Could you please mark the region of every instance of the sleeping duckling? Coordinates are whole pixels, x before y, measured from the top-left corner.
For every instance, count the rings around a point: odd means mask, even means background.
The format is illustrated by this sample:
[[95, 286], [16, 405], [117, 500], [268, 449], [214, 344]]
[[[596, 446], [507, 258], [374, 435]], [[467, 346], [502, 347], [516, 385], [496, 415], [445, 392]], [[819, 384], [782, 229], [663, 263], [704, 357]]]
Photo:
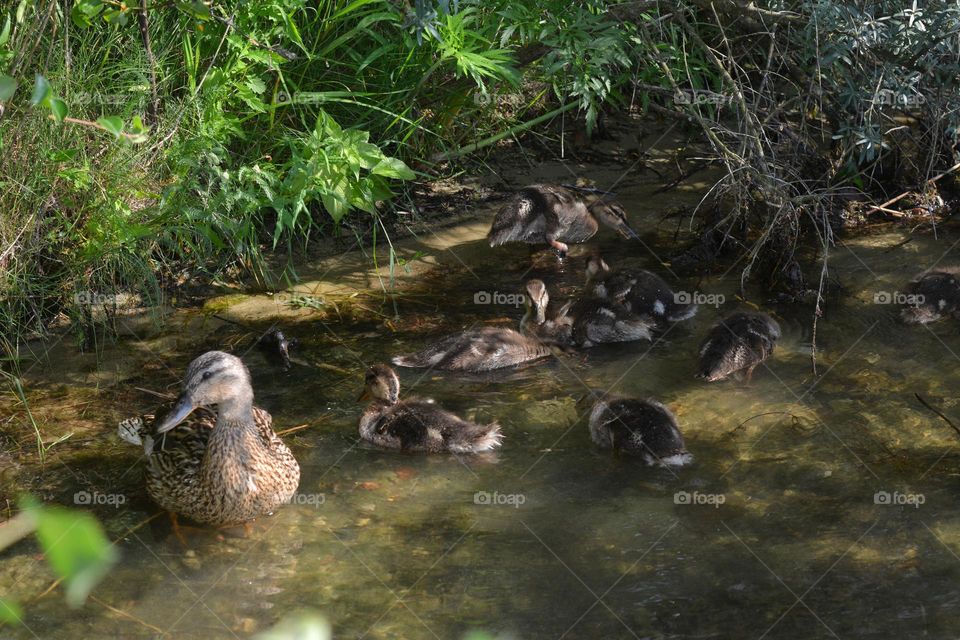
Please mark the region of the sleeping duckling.
[[417, 368], [426, 368], [431, 367], [443, 370], [480, 372], [515, 366], [543, 358], [551, 354], [549, 348], [540, 341], [508, 328], [494, 327], [483, 327], [450, 335], [443, 338], [419, 352], [394, 357], [391, 362], [397, 366]]
[[[299, 484], [300, 468], [290, 450], [272, 430], [270, 414], [254, 406], [249, 373], [239, 358], [223, 352], [211, 351], [196, 358], [188, 365], [180, 398], [162, 420], [135, 418], [121, 422], [118, 430], [121, 438], [144, 448], [149, 461], [146, 471], [147, 492], [156, 503], [171, 513], [185, 516], [199, 523], [219, 526], [244, 523], [272, 512], [292, 498]], [[215, 414], [208, 408], [217, 405]]]
[[588, 259], [586, 272], [587, 280], [587, 288], [594, 296], [618, 302], [634, 314], [650, 316], [660, 323], [682, 321], [693, 317], [697, 311], [697, 304], [679, 302], [677, 296], [666, 282], [654, 273], [644, 270], [624, 270], [612, 271], [605, 261], [598, 254]]
[[371, 402], [364, 411], [359, 421], [359, 431], [362, 438], [380, 447], [410, 451], [431, 452], [476, 453], [491, 450], [501, 445], [502, 435], [499, 425], [495, 422], [485, 425], [468, 422], [424, 400], [399, 400], [400, 381], [396, 373], [388, 365], [376, 364], [368, 370], [365, 377], [365, 390], [359, 399], [372, 398]]
[[696, 377], [712, 382], [724, 379], [735, 373], [744, 372], [748, 383], [754, 368], [769, 358], [781, 333], [778, 323], [765, 313], [753, 312], [737, 312], [716, 323], [700, 346], [699, 371]]
[[590, 347], [597, 344], [652, 339], [651, 330], [655, 325], [652, 320], [634, 315], [621, 306], [596, 297], [584, 298], [567, 302], [556, 314], [547, 319], [546, 311], [549, 299], [545, 284], [541, 280], [535, 279], [526, 283], [530, 302], [536, 312], [538, 325], [534, 330], [542, 340], [551, 340], [561, 344], [570, 344], [582, 347]]
[[674, 414], [664, 405], [656, 401], [614, 397], [603, 397], [595, 403], [589, 419], [590, 438], [602, 448], [611, 448], [615, 451], [640, 456], [648, 465], [681, 466], [692, 462], [693, 456], [687, 451]]
[[913, 297], [912, 304], [905, 305], [900, 314], [903, 321], [909, 324], [924, 324], [936, 321], [948, 315], [960, 315], [960, 282], [958, 278], [960, 274], [960, 268], [952, 267], [943, 267], [922, 274], [908, 285], [908, 293]]
[[582, 200], [570, 189], [558, 186], [538, 184], [525, 187], [515, 194], [497, 213], [488, 234], [490, 246], [494, 247], [509, 242], [521, 242], [529, 244], [548, 244], [557, 250], [562, 259], [570, 249], [566, 243], [582, 243], [595, 235], [601, 223], [614, 229], [626, 238], [639, 238], [637, 234], [628, 224], [625, 211], [617, 202], [594, 197], [589, 205]]

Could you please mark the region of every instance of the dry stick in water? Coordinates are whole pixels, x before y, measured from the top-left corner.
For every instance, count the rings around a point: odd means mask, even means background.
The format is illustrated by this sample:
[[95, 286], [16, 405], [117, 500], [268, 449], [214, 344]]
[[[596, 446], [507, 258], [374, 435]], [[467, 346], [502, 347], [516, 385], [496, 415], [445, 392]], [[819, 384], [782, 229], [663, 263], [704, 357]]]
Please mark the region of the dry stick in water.
[[[878, 206], [875, 206], [868, 210], [864, 215], [868, 215], [874, 211], [884, 211], [888, 213], [895, 213], [903, 216], [902, 212], [895, 212], [886, 208], [902, 199], [911, 193], [911, 191], [907, 191]], [[927, 184], [933, 184], [953, 172], [960, 168], [960, 163], [958, 163], [935, 177], [927, 181]]]
[[960, 429], [943, 413], [931, 405], [918, 393], [914, 393], [917, 400], [925, 407], [940, 417], [960, 436]]

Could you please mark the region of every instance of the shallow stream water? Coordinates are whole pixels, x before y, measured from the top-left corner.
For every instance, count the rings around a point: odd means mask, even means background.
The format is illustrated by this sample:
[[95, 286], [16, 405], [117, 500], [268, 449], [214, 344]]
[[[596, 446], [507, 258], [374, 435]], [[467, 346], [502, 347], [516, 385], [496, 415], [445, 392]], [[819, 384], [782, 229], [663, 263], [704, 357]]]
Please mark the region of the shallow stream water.
[[[179, 312], [147, 337], [123, 339], [94, 358], [62, 355], [32, 373], [39, 419], [81, 433], [53, 449], [46, 468], [19, 467], [31, 490], [48, 500], [72, 504], [78, 491], [123, 497], [124, 505], [91, 505], [117, 543], [122, 559], [82, 610], [69, 611], [58, 591], [31, 601], [53, 581], [31, 542], [23, 543], [3, 554], [0, 593], [28, 601], [25, 626], [0, 628], [3, 638], [235, 638], [263, 630], [294, 609], [311, 608], [326, 614], [340, 638], [459, 638], [474, 628], [507, 638], [826, 638], [955, 637], [960, 635], [960, 454], [957, 433], [916, 401], [915, 392], [959, 422], [960, 336], [953, 320], [919, 328], [900, 325], [893, 306], [874, 303], [928, 266], [953, 263], [956, 230], [908, 238], [906, 231], [889, 230], [847, 239], [831, 250], [831, 279], [843, 286], [838, 300], [827, 307], [817, 329], [817, 372], [811, 369], [811, 305], [776, 305], [754, 292], [746, 297], [778, 318], [784, 333], [772, 360], [750, 381], [707, 384], [693, 378], [698, 342], [719, 316], [751, 305], [737, 298], [739, 270], [700, 279], [674, 278], [649, 250], [604, 232], [590, 248], [576, 247], [562, 268], [549, 256], [530, 256], [525, 247], [488, 248], [480, 237], [487, 215], [464, 240], [445, 244], [435, 267], [422, 270], [372, 312], [298, 316], [283, 327], [300, 340], [290, 372], [281, 372], [245, 343], [230, 344], [235, 328], [200, 312]], [[511, 304], [483, 304], [518, 292], [528, 276], [546, 279], [557, 301], [579, 290], [586, 254], [598, 246], [612, 265], [653, 268], [679, 289], [726, 297], [650, 343], [601, 347], [523, 368], [480, 375], [401, 370], [402, 394], [432, 397], [446, 408], [478, 420], [499, 420], [506, 436], [500, 452], [478, 457], [408, 455], [371, 449], [357, 441], [358, 396], [364, 367], [476, 323], [516, 325], [523, 310]], [[154, 400], [136, 387], [175, 392], [177, 378], [193, 355], [216, 346], [241, 353], [251, 369], [258, 403], [272, 413], [277, 430], [309, 425], [286, 436], [304, 472], [297, 502], [258, 522], [248, 534], [188, 530], [184, 549], [163, 517], [123, 535], [155, 512], [142, 487], [142, 457], [115, 436], [115, 419], [152, 407]], [[696, 463], [680, 470], [656, 469], [594, 449], [584, 421], [590, 404], [577, 401], [591, 389], [659, 399], [675, 410]], [[651, 211], [637, 216], [645, 244], [656, 250], [671, 241]], [[398, 251], [415, 260], [417, 242]]]

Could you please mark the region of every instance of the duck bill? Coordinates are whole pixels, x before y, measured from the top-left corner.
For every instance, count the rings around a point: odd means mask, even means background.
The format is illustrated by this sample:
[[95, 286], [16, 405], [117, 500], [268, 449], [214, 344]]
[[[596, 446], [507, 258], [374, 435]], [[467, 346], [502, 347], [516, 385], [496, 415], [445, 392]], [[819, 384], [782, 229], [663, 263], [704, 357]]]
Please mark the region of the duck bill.
[[163, 420], [156, 429], [156, 434], [161, 434], [171, 430], [187, 418], [196, 407], [192, 399], [189, 394], [183, 393], [178, 399], [174, 407]]
[[631, 239], [640, 240], [640, 236], [627, 224], [625, 222], [621, 222], [617, 225], [616, 229], [620, 235], [627, 239]]
[[362, 393], [358, 396], [357, 401], [358, 402], [364, 401], [365, 400], [369, 400], [371, 397], [370, 393], [368, 388], [365, 388]]

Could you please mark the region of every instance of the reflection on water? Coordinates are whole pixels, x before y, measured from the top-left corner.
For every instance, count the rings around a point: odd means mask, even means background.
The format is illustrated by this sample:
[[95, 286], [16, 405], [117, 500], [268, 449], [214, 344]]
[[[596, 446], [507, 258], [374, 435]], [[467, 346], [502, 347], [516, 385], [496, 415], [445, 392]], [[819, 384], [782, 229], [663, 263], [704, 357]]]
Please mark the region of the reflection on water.
[[[543, 277], [559, 299], [581, 286], [585, 249], [576, 250], [561, 270], [549, 259], [531, 264], [525, 247], [488, 250], [481, 241], [453, 248], [469, 268], [445, 268], [425, 279], [423, 289], [396, 300], [402, 319], [395, 334], [370, 320], [288, 328], [301, 341], [293, 370], [279, 374], [254, 353], [248, 355], [258, 399], [280, 428], [318, 422], [288, 437], [303, 470], [299, 502], [262, 521], [246, 537], [227, 532], [189, 532], [190, 549], [184, 551], [161, 518], [122, 539], [123, 562], [94, 593], [99, 601], [78, 612], [65, 611], [55, 594], [29, 605], [28, 626], [0, 630], [3, 637], [156, 637], [161, 629], [178, 638], [230, 638], [262, 630], [293, 609], [316, 608], [329, 616], [339, 637], [456, 639], [475, 627], [515, 638], [670, 638], [955, 636], [959, 632], [960, 504], [956, 499], [956, 433], [914, 399], [915, 392], [956, 417], [960, 343], [954, 322], [906, 328], [896, 323], [894, 309], [873, 303], [876, 291], [895, 290], [954, 242], [923, 237], [889, 253], [904, 236], [894, 233], [848, 241], [832, 258], [833, 275], [843, 283], [843, 298], [827, 308], [817, 330], [818, 378], [811, 373], [811, 307], [760, 305], [775, 314], [785, 333], [768, 368], [759, 368], [748, 386], [735, 382], [708, 384], [693, 379], [697, 343], [717, 317], [746, 305], [735, 298], [740, 274], [677, 284], [727, 298], [720, 308], [702, 307], [697, 317], [672, 329], [656, 343], [602, 347], [521, 370], [479, 375], [401, 370], [404, 393], [437, 398], [446, 408], [478, 420], [499, 419], [506, 437], [502, 450], [486, 457], [421, 456], [374, 450], [358, 443], [356, 424], [363, 366], [422, 346], [438, 334], [494, 319], [515, 324], [523, 310], [474, 298], [478, 292], [515, 294], [527, 277]], [[589, 388], [657, 398], [675, 410], [696, 463], [684, 469], [652, 469], [593, 448], [585, 424], [589, 404], [577, 402]], [[126, 510], [96, 509], [116, 536], [154, 512], [144, 497], [140, 467], [127, 470], [136, 452], [114, 445], [95, 456], [78, 451], [68, 466], [131, 497]], [[41, 591], [50, 579], [25, 545], [7, 557], [0, 593]], [[610, 263], [665, 270], [633, 245], [605, 236], [601, 242]], [[77, 481], [64, 471], [58, 489], [66, 496]]]

